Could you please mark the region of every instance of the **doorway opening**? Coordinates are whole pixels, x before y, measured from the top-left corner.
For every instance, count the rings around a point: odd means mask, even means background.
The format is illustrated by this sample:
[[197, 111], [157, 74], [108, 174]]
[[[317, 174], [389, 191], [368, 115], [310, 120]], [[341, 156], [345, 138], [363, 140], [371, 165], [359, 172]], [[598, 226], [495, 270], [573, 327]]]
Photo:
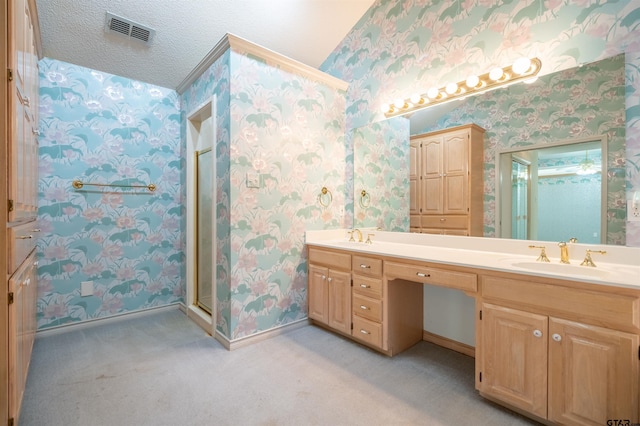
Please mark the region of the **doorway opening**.
[[187, 285], [187, 294], [185, 302], [187, 306], [187, 315], [209, 334], [215, 337], [216, 301], [216, 221], [215, 217], [216, 185], [215, 180], [216, 172], [215, 143], [216, 126], [215, 119], [215, 97], [187, 116], [187, 210], [191, 213], [187, 215]]

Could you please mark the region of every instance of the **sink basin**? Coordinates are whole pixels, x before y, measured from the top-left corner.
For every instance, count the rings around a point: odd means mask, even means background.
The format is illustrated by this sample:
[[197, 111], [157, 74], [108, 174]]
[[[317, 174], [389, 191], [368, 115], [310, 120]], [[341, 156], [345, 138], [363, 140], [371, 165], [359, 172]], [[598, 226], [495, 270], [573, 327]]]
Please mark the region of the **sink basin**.
[[594, 267], [583, 266], [570, 264], [550, 263], [546, 262], [526, 261], [511, 261], [509, 263], [512, 267], [531, 271], [563, 275], [578, 276], [596, 278], [607, 278], [611, 273], [605, 269]]

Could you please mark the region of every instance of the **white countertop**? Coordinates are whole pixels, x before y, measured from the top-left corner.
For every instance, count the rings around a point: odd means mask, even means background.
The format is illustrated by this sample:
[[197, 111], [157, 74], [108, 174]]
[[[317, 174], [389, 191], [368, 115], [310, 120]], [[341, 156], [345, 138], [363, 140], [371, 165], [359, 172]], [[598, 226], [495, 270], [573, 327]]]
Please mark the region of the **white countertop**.
[[[446, 236], [423, 234], [379, 231], [362, 228], [363, 241], [369, 233], [375, 234], [372, 238], [373, 243], [349, 242], [346, 229], [305, 232], [305, 243], [310, 245], [406, 259], [524, 274], [528, 275], [571, 280], [597, 284], [640, 289], [640, 248], [619, 246], [573, 243], [569, 245], [570, 265], [559, 263], [560, 250], [556, 242], [472, 237]], [[580, 266], [587, 249], [607, 251], [605, 255], [593, 253], [592, 258], [597, 267]], [[541, 249], [530, 249], [528, 245], [545, 246], [550, 263], [536, 262]]]

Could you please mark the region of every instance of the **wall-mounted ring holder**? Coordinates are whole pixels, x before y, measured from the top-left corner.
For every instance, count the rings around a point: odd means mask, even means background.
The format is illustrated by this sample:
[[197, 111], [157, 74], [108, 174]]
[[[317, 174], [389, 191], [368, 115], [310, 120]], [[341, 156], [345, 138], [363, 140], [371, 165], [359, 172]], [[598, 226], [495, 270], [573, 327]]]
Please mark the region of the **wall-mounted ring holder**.
[[371, 202], [371, 195], [367, 191], [363, 189], [360, 193], [360, 197], [359, 201], [360, 207], [365, 208], [369, 207]]
[[323, 187], [318, 195], [318, 200], [319, 204], [323, 207], [329, 207], [329, 206], [332, 202], [332, 194], [330, 190], [325, 187]]

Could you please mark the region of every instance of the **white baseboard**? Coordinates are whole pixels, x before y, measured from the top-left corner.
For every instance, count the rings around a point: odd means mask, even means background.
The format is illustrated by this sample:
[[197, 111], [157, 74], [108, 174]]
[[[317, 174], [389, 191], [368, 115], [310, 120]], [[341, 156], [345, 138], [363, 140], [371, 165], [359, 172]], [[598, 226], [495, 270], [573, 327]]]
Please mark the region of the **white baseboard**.
[[283, 334], [308, 325], [308, 319], [304, 318], [290, 323], [244, 337], [239, 338], [231, 341], [216, 330], [215, 338], [226, 348], [229, 350], [234, 350], [268, 339], [272, 338], [278, 335]]
[[36, 337], [42, 337], [64, 333], [70, 331], [93, 327], [97, 325], [102, 325], [108, 323], [113, 323], [134, 318], [137, 318], [163, 311], [167, 311], [179, 309], [181, 310], [180, 303], [173, 303], [173, 304], [145, 309], [132, 312], [128, 312], [100, 318], [94, 318], [78, 322], [71, 323], [39, 330], [36, 333]]

